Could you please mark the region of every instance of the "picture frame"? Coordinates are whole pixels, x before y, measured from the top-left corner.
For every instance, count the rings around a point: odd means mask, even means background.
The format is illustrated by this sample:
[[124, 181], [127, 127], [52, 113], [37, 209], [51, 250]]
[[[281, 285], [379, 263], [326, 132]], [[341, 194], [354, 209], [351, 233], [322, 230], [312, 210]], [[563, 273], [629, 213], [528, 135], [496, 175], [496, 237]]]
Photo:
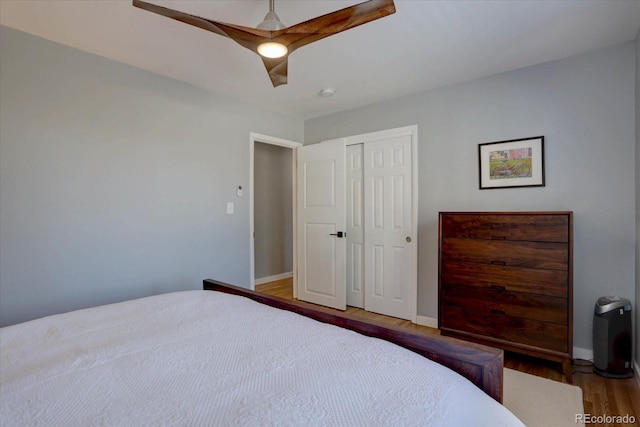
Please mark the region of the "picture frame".
[[478, 145], [479, 167], [479, 189], [489, 189], [523, 187], [532, 187], [545, 186], [544, 159], [544, 136], [533, 137], [484, 143]]

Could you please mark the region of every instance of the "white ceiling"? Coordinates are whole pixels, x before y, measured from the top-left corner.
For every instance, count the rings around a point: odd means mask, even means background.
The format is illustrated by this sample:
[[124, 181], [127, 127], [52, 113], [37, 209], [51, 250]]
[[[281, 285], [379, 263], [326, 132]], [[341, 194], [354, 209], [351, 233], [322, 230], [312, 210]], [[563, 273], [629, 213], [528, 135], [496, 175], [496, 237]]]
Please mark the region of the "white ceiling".
[[[506, 0], [500, 1], [466, 0], [396, 0], [397, 13], [302, 47], [289, 57], [289, 84], [273, 88], [259, 57], [227, 38], [133, 7], [130, 0], [0, 0], [0, 24], [211, 90], [305, 118], [318, 116], [383, 100], [560, 58], [635, 39], [640, 26], [640, 0]], [[255, 27], [268, 11], [268, 0], [147, 0], [154, 3], [214, 20]], [[275, 0], [276, 12], [287, 26], [361, 2], [338, 0]], [[334, 97], [324, 98], [318, 94], [323, 87], [335, 88]]]

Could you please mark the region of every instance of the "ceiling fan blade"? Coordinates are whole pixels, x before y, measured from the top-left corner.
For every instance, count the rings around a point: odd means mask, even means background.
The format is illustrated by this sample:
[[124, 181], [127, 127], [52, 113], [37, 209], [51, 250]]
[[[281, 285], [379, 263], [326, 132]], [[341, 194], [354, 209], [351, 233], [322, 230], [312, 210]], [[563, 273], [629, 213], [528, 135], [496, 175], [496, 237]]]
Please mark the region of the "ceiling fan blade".
[[235, 40], [242, 35], [245, 39], [250, 40], [254, 38], [262, 40], [270, 37], [271, 32], [264, 30], [213, 21], [208, 19], [160, 6], [140, 0], [133, 0], [132, 4], [136, 7], [154, 13], [206, 30]]
[[289, 49], [289, 53], [303, 46], [313, 42], [347, 30], [392, 14], [396, 12], [395, 6], [393, 0], [371, 0], [330, 13], [292, 26], [282, 30], [272, 32], [272, 40], [286, 45]]
[[266, 68], [274, 88], [281, 85], [287, 84], [288, 62], [288, 54], [283, 57], [279, 58], [271, 58], [261, 57]]
[[[246, 48], [258, 54], [257, 46], [266, 41], [270, 41], [272, 31], [258, 29], [214, 21], [157, 5], [140, 0], [133, 0], [133, 6], [209, 31], [231, 39]], [[265, 58], [261, 56], [274, 87], [287, 83], [287, 57], [275, 59]]]

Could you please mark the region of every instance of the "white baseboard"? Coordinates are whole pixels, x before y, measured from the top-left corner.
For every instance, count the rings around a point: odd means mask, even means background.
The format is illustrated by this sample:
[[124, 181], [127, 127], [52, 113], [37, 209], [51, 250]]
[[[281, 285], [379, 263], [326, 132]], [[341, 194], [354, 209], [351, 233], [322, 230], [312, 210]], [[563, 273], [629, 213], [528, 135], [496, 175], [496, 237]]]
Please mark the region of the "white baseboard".
[[636, 382], [639, 388], [640, 388], [640, 365], [634, 359], [634, 371]]
[[592, 349], [586, 349], [574, 346], [573, 349], [573, 358], [576, 359], [581, 359], [591, 361], [593, 361], [593, 357], [594, 357]]
[[434, 318], [423, 316], [418, 315], [416, 318], [416, 324], [433, 328], [438, 328], [438, 319]]
[[288, 278], [293, 277], [293, 272], [286, 272], [286, 273], [260, 278], [256, 278], [255, 281], [255, 285], [258, 285], [271, 282]]

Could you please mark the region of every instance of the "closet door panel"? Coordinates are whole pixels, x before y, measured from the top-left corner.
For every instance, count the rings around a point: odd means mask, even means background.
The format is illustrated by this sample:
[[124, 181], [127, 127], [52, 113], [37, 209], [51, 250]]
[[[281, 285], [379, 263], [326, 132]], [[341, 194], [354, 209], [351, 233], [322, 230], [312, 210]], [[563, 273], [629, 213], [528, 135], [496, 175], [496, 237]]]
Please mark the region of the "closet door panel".
[[364, 188], [365, 272], [365, 310], [402, 318], [409, 319], [412, 311], [410, 298], [411, 280], [409, 272], [411, 264], [412, 219], [411, 214], [412, 183], [411, 136], [401, 136], [364, 143]]

